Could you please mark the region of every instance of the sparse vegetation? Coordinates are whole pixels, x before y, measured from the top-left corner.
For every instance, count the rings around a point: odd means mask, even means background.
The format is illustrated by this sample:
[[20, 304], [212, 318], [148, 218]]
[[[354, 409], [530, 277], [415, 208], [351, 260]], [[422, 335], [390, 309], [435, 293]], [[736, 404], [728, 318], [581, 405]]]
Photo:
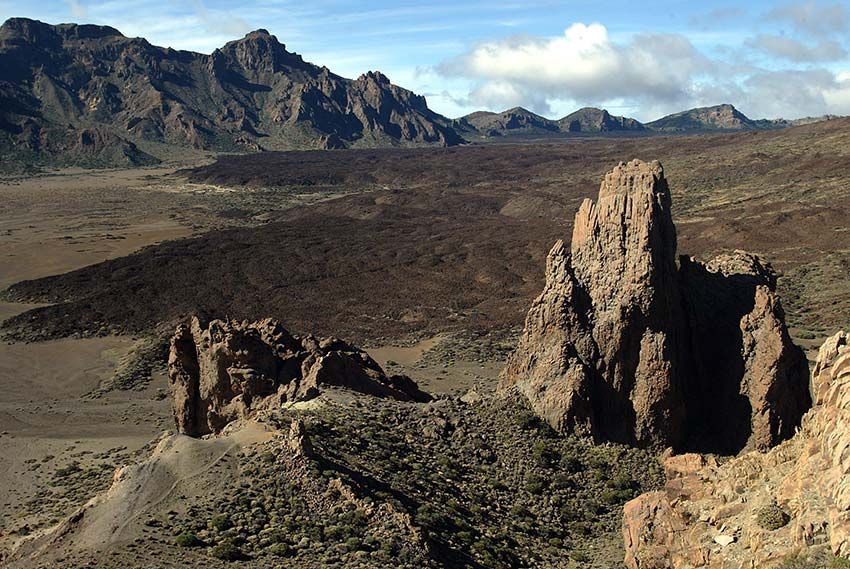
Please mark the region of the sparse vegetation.
[[178, 546], [185, 547], [200, 547], [204, 545], [204, 542], [198, 538], [195, 534], [186, 532], [187, 533], [182, 533], [175, 538], [175, 542]]
[[758, 509], [756, 513], [756, 521], [760, 528], [770, 531], [773, 531], [783, 527], [790, 521], [790, 517], [778, 504], [774, 502]]

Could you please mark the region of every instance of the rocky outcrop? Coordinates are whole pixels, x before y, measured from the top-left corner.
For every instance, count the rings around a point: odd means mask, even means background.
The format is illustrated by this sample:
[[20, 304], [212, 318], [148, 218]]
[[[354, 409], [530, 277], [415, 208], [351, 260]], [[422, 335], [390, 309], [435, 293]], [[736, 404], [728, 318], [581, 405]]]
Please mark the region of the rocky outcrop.
[[[451, 121], [428, 109], [424, 98], [393, 84], [381, 73], [371, 72], [351, 81], [312, 64], [291, 52], [266, 30], [257, 30], [206, 55], [157, 47], [140, 38], [127, 38], [113, 28], [68, 24], [54, 26], [23, 18], [13, 18], [0, 25], [0, 146], [5, 158], [90, 163], [93, 154], [103, 163], [151, 162], [145, 152], [162, 152], [163, 145], [209, 150], [246, 151], [386, 145], [456, 145], [463, 140], [449, 125]], [[112, 142], [102, 150], [102, 141]]]
[[802, 416], [811, 405], [808, 381], [808, 365], [803, 351], [793, 344], [784, 323], [784, 313], [775, 291], [776, 277], [771, 268], [754, 255], [738, 251], [731, 254], [724, 254], [704, 264], [687, 257], [680, 259], [682, 293], [690, 342], [687, 346], [689, 360], [686, 390], [690, 429], [694, 450], [734, 453], [744, 448], [767, 449], [792, 436]]
[[178, 431], [195, 437], [218, 432], [231, 421], [248, 416], [257, 409], [313, 398], [326, 386], [344, 387], [361, 393], [407, 401], [424, 401], [429, 399], [412, 380], [404, 376], [387, 376], [377, 363], [364, 352], [335, 338], [300, 337], [289, 333], [278, 322], [268, 319], [252, 323], [215, 320], [204, 326], [194, 317], [190, 326], [180, 325], [171, 340], [168, 367], [173, 413]]
[[757, 257], [738, 251], [704, 264], [687, 257], [676, 263], [676, 234], [671, 213], [671, 196], [660, 164], [635, 161], [617, 166], [602, 182], [597, 203], [585, 199], [576, 216], [569, 253], [561, 241], [548, 254], [545, 291], [533, 302], [520, 343], [501, 374], [501, 390], [517, 388], [529, 399], [535, 411], [556, 429], [639, 446], [700, 447], [729, 453], [748, 448], [767, 449], [792, 434], [809, 404], [805, 355], [790, 340], [775, 289], [775, 275]]
[[631, 569], [649, 569], [699, 567], [762, 567], [778, 561], [791, 552], [827, 547], [834, 555], [850, 556], [850, 467], [846, 459], [850, 444], [850, 335], [841, 331], [822, 344], [812, 375], [812, 384], [816, 396], [815, 405], [804, 417], [800, 431], [789, 440], [766, 453], [749, 452], [722, 464], [696, 454], [688, 454], [668, 458], [665, 462], [667, 484], [663, 490], [642, 495], [625, 505], [623, 527], [626, 552], [625, 564]]

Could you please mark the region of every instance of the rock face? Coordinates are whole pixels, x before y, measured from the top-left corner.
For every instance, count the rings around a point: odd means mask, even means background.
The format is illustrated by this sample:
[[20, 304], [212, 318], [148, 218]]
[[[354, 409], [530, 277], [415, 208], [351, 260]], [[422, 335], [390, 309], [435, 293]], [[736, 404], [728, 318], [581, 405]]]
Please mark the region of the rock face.
[[722, 464], [693, 453], [668, 458], [664, 464], [668, 481], [664, 490], [643, 495], [625, 504], [623, 529], [626, 551], [625, 564], [631, 569], [649, 569], [697, 567], [766, 567], [794, 551], [828, 547], [835, 555], [850, 556], [850, 467], [846, 459], [850, 444], [850, 334], [840, 332], [826, 341], [820, 350], [812, 376], [812, 382], [816, 397], [815, 405], [804, 417], [800, 431], [789, 440], [766, 453], [749, 452]]
[[704, 264], [686, 257], [676, 264], [676, 234], [671, 213], [671, 197], [660, 163], [634, 161], [618, 165], [602, 182], [597, 203], [586, 199], [577, 213], [569, 253], [561, 241], [548, 254], [545, 291], [534, 301], [518, 346], [501, 374], [500, 389], [518, 388], [529, 399], [534, 409], [558, 431], [573, 431], [605, 440], [643, 446], [697, 447], [732, 453], [748, 447], [766, 449], [791, 435], [809, 404], [805, 356], [789, 339], [775, 287], [775, 276], [757, 257], [739, 251]]
[[784, 323], [784, 313], [775, 292], [776, 278], [771, 268], [750, 253], [723, 254], [704, 265], [684, 256], [681, 260], [682, 288], [691, 343], [688, 347], [690, 361], [687, 385], [688, 409], [695, 450], [731, 453], [744, 448], [767, 449], [792, 436], [801, 418], [811, 404], [808, 381], [808, 364], [802, 351], [792, 343]]
[[193, 318], [191, 326], [180, 325], [171, 340], [168, 368], [173, 411], [178, 431], [195, 437], [218, 432], [231, 421], [248, 416], [253, 411], [263, 407], [315, 397], [323, 386], [337, 386], [380, 397], [388, 397], [408, 401], [425, 401], [430, 398], [418, 389], [415, 383], [405, 376], [387, 376], [376, 362], [364, 352], [335, 338], [301, 337], [289, 334], [278, 322], [269, 319], [251, 323], [214, 320], [204, 327], [197, 318]]
[[72, 24], [52, 25], [23, 18], [12, 18], [0, 27], [0, 144], [7, 160], [14, 156], [88, 163], [151, 163], [150, 151], [164, 154], [162, 145], [214, 150], [249, 151], [328, 147], [420, 144], [449, 146], [463, 141], [445, 118], [428, 109], [424, 98], [390, 83], [384, 75], [373, 71], [353, 80], [345, 79], [292, 53], [266, 30], [258, 30], [207, 55], [157, 47], [140, 38], [127, 38], [111, 27]]

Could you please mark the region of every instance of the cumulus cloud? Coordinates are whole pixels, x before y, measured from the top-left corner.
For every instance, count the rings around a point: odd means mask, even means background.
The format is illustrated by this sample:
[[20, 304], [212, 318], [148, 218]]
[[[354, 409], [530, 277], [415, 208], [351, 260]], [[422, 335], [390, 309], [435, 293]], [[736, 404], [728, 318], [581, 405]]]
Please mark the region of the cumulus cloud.
[[712, 68], [712, 62], [700, 54], [685, 37], [674, 34], [643, 34], [624, 46], [612, 42], [604, 25], [576, 23], [567, 28], [562, 35], [554, 38], [516, 37], [480, 44], [468, 53], [441, 64], [438, 69], [443, 75], [468, 77], [480, 81], [470, 94], [470, 99], [485, 104], [526, 102], [532, 93], [537, 97], [529, 106], [545, 109], [545, 101], [550, 98], [584, 100], [608, 100], [626, 97], [639, 100], [678, 102], [689, 98], [688, 88], [692, 77]]
[[850, 24], [850, 9], [839, 3], [821, 3], [815, 0], [807, 0], [803, 2], [791, 3], [774, 8], [767, 15], [769, 19], [790, 22], [797, 31], [813, 35], [821, 35], [838, 33], [847, 31]]
[[[577, 23], [568, 27], [562, 35], [548, 38], [519, 36], [482, 43], [463, 54], [440, 64], [436, 69], [443, 77], [465, 79], [469, 85], [466, 95], [452, 101], [468, 108], [500, 110], [520, 105], [547, 116], [552, 108], [563, 109], [571, 105], [622, 106], [634, 109], [633, 115], [640, 119], [649, 120], [673, 111], [728, 102], [736, 105], [755, 118], [794, 117], [813, 115], [850, 113], [850, 77], [812, 64], [845, 60], [849, 53], [838, 40], [826, 39], [804, 41], [786, 36], [763, 34], [746, 41], [741, 48], [724, 56], [716, 49], [713, 58], [702, 53], [681, 34], [642, 34], [624, 42], [613, 41], [603, 25]], [[770, 64], [765, 68], [749, 62], [744, 50], [757, 50], [770, 56]], [[801, 17], [801, 25], [813, 26]]]
[[810, 70], [793, 70], [767, 71], [750, 76], [744, 82], [744, 104], [755, 106], [767, 117], [816, 116], [826, 114], [850, 114], [850, 76], [843, 76], [824, 69], [812, 69]]
[[841, 44], [832, 40], [820, 41], [814, 45], [810, 46], [798, 40], [783, 36], [766, 34], [760, 34], [748, 42], [749, 45], [770, 55], [798, 63], [835, 61], [847, 57], [847, 52]]

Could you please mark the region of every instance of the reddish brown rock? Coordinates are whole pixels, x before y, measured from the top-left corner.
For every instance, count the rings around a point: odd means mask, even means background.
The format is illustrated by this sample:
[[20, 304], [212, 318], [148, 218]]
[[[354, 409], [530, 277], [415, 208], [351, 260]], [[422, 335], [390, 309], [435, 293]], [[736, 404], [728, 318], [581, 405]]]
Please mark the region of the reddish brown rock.
[[585, 199], [576, 216], [570, 254], [559, 241], [548, 255], [545, 290], [535, 302], [527, 318], [525, 333], [501, 376], [502, 389], [515, 385], [528, 397], [536, 411], [558, 430], [571, 430], [601, 439], [641, 445], [679, 443], [684, 417], [677, 372], [678, 358], [677, 331], [681, 324], [681, 305], [676, 284], [675, 233], [670, 212], [670, 196], [660, 164], [635, 161], [617, 166], [602, 182], [597, 203]]
[[500, 388], [516, 388], [528, 398], [536, 412], [557, 430], [589, 435], [600, 440], [647, 446], [707, 449], [735, 453], [744, 448], [767, 448], [790, 436], [809, 404], [805, 358], [788, 336], [771, 269], [754, 256], [741, 252], [721, 256], [706, 265], [685, 257], [676, 265], [676, 234], [671, 213], [671, 197], [660, 163], [635, 161], [619, 165], [603, 179], [597, 201], [585, 200], [576, 215], [569, 254], [560, 240], [548, 254], [545, 289], [532, 305], [520, 343], [501, 374]]
[[784, 322], [784, 313], [775, 291], [776, 277], [771, 268], [754, 255], [740, 251], [721, 255], [705, 264], [686, 257], [681, 258], [682, 287], [689, 333], [689, 376], [686, 387], [691, 437], [695, 449], [715, 452], [732, 453], [751, 448], [765, 450], [792, 436], [802, 416], [811, 405], [808, 381], [808, 365], [803, 351], [792, 342]]
[[[631, 569], [682, 569], [690, 567], [764, 567], [779, 562], [790, 553], [799, 551], [804, 558], [808, 549], [826, 548], [843, 557], [850, 555], [850, 465], [846, 459], [850, 446], [850, 335], [841, 332], [827, 340], [821, 348], [811, 378], [817, 394], [815, 406], [805, 415], [799, 433], [768, 452], [747, 452], [723, 464], [692, 454], [667, 458], [664, 469], [668, 479], [663, 491], [644, 494], [625, 505], [623, 527], [626, 550], [625, 565]], [[786, 518], [775, 524], [764, 524], [765, 509], [785, 512]]]
[[429, 399], [409, 378], [402, 376], [387, 376], [377, 363], [364, 352], [335, 338], [300, 337], [289, 333], [278, 322], [268, 319], [252, 323], [214, 320], [205, 327], [194, 317], [190, 326], [180, 325], [171, 341], [168, 365], [173, 411], [178, 430], [182, 433], [197, 436], [218, 432], [230, 421], [246, 417], [256, 409], [315, 397], [324, 386], [344, 387], [361, 393], [409, 401]]

